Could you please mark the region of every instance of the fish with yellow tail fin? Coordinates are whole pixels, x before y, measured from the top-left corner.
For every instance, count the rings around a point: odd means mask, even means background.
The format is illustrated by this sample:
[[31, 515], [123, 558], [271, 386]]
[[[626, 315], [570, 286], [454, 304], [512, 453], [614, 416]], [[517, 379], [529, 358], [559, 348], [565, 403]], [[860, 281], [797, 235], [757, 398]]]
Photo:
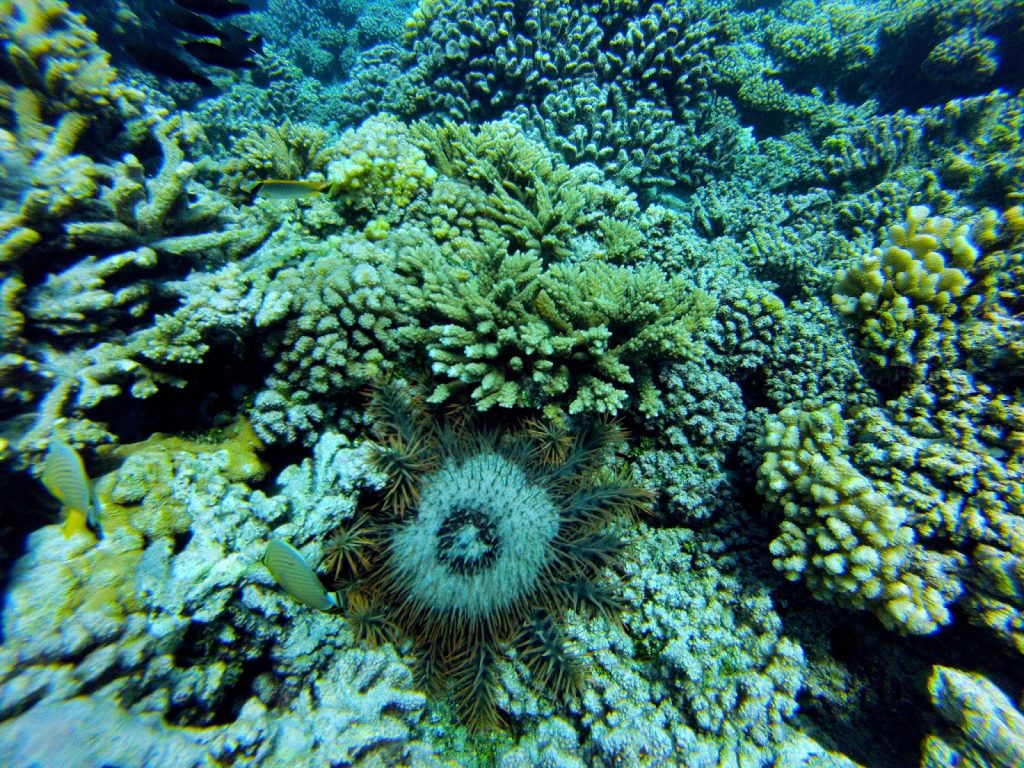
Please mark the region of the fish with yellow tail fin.
[[338, 610], [339, 602], [336, 594], [327, 591], [320, 580], [295, 548], [283, 540], [275, 538], [270, 540], [263, 555], [262, 562], [279, 585], [294, 599], [306, 605], [321, 611]]
[[269, 179], [259, 182], [253, 187], [253, 191], [259, 196], [274, 201], [289, 201], [308, 198], [329, 190], [332, 185], [328, 182], [312, 181], [280, 180]]
[[67, 514], [64, 526], [64, 537], [68, 538], [76, 532], [87, 529], [93, 531], [98, 538], [102, 538], [99, 513], [92, 496], [90, 482], [80, 455], [74, 448], [64, 442], [53, 440], [49, 445], [43, 462], [41, 480], [47, 489], [63, 506]]

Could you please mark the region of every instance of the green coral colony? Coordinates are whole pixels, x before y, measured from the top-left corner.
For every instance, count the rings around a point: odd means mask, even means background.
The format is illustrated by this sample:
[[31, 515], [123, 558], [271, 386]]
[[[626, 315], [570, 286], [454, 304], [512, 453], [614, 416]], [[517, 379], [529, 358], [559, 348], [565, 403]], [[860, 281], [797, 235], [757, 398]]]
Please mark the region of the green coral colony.
[[258, 10], [239, 0], [0, 0], [0, 582], [0, 766], [583, 766], [1020, 768], [1024, 763], [1024, 91], [1024, 6], [1016, 0], [662, 0], [268, 0]]

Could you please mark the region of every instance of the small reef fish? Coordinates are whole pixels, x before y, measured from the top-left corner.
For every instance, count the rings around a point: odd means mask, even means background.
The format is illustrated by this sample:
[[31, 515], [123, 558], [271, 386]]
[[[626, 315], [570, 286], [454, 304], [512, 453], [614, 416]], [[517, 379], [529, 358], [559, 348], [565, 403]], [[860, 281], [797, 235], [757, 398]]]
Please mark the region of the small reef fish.
[[253, 58], [263, 52], [263, 39], [260, 34], [228, 21], [227, 16], [250, 12], [248, 4], [228, 0], [149, 0], [133, 4], [134, 24], [103, 42], [112, 50], [123, 52], [131, 57], [139, 65], [159, 75], [181, 82], [193, 82], [206, 90], [215, 87], [210, 71], [223, 77], [219, 69], [235, 70], [255, 66]]
[[330, 611], [339, 608], [339, 601], [336, 594], [327, 591], [318, 577], [295, 548], [283, 540], [275, 538], [270, 540], [263, 555], [262, 562], [278, 584], [294, 599], [312, 608], [323, 611]]
[[65, 538], [87, 528], [93, 531], [98, 538], [102, 538], [99, 513], [92, 496], [90, 482], [80, 455], [75, 449], [61, 441], [51, 441], [44, 459], [41, 480], [47, 489], [63, 506], [67, 513], [64, 529]]
[[265, 180], [260, 182], [254, 187], [254, 191], [260, 196], [274, 201], [287, 201], [312, 197], [327, 190], [331, 185], [326, 182], [282, 180]]

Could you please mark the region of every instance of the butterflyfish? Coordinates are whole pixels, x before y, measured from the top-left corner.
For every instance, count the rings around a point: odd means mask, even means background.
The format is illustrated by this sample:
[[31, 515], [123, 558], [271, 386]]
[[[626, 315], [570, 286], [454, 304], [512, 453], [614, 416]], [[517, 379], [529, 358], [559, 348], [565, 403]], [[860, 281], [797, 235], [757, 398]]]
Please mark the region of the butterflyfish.
[[312, 197], [328, 189], [330, 184], [326, 182], [311, 181], [277, 180], [270, 179], [259, 182], [254, 188], [257, 194], [268, 199], [278, 201], [288, 201]]
[[63, 529], [65, 538], [87, 528], [93, 531], [98, 537], [102, 537], [99, 514], [92, 496], [90, 482], [80, 455], [74, 448], [63, 442], [54, 440], [50, 442], [43, 462], [41, 479], [44, 486], [63, 506], [67, 515]]
[[277, 583], [294, 599], [310, 607], [323, 611], [329, 611], [339, 608], [339, 602], [336, 594], [327, 591], [318, 577], [295, 548], [283, 540], [274, 538], [267, 545], [262, 561]]

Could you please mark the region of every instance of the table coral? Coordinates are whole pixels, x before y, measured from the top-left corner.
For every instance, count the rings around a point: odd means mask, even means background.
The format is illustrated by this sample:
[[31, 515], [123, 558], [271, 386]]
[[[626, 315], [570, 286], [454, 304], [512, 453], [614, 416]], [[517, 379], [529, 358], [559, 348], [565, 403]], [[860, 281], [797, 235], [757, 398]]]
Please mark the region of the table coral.
[[659, 396], [649, 367], [655, 354], [681, 359], [697, 355], [700, 344], [694, 334], [712, 313], [712, 299], [652, 266], [637, 270], [601, 264], [544, 266], [539, 256], [508, 252], [506, 243], [495, 241], [466, 245], [454, 263], [432, 247], [409, 251], [398, 268], [403, 275], [417, 276], [421, 286], [409, 285], [409, 307], [418, 320], [417, 337], [422, 341], [438, 383], [429, 399], [443, 403], [465, 388], [476, 408], [544, 407], [550, 415], [585, 412], [616, 414], [631, 400], [649, 414], [657, 410]]

